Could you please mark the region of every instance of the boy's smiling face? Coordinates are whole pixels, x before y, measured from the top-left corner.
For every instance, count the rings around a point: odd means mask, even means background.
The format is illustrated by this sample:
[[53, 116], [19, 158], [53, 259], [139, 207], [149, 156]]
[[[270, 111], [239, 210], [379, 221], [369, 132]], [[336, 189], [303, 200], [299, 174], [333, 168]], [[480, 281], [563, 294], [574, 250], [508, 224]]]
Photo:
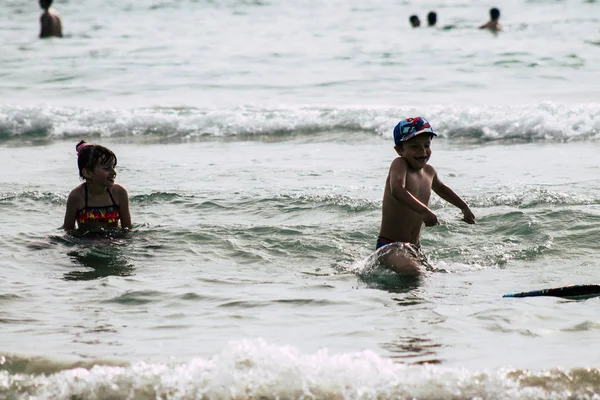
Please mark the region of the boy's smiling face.
[[411, 168], [415, 170], [420, 170], [426, 165], [430, 158], [432, 153], [431, 146], [431, 134], [423, 133], [412, 138], [406, 141], [400, 142], [400, 145], [395, 146], [395, 149], [400, 156], [405, 159]]

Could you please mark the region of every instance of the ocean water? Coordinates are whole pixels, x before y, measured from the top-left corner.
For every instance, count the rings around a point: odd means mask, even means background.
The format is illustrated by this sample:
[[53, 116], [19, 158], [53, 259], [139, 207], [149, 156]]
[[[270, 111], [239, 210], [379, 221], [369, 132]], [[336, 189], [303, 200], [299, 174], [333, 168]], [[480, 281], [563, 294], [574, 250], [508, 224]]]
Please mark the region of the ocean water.
[[[577, 301], [548, 297], [509, 299], [502, 294], [573, 284], [598, 284], [600, 221], [600, 3], [592, 0], [508, 0], [493, 4], [477, 1], [274, 0], [54, 1], [65, 27], [63, 39], [39, 40], [37, 2], [0, 1], [0, 399], [596, 399], [600, 397], [599, 298]], [[408, 282], [373, 263], [385, 177], [393, 157], [392, 129], [401, 117], [424, 115], [438, 132], [431, 161], [444, 181], [470, 204], [478, 224], [461, 223], [459, 211], [433, 195], [430, 205], [442, 223], [424, 230], [421, 244], [437, 271]], [[117, 181], [129, 190], [134, 229], [128, 234], [90, 240], [67, 236], [61, 229], [68, 192], [79, 183], [74, 145], [81, 139], [105, 145], [118, 154]], [[477, 30], [492, 6], [500, 7], [504, 31], [497, 35]], [[409, 29], [408, 16], [417, 12], [423, 21], [429, 9], [438, 11], [438, 28]]]

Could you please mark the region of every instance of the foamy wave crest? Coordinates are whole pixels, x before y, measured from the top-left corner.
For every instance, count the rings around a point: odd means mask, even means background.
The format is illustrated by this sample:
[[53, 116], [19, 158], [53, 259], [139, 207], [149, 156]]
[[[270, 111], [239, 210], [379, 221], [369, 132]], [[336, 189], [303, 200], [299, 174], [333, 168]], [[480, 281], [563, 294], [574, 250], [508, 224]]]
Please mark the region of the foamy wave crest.
[[546, 102], [537, 105], [527, 106], [468, 108], [458, 108], [452, 107], [440, 108], [434, 111], [434, 118], [436, 128], [445, 136], [489, 140], [561, 140], [584, 139], [600, 139], [600, 104], [580, 105], [562, 105]]
[[421, 109], [378, 107], [353, 107], [335, 108], [320, 106], [267, 108], [254, 107], [240, 107], [232, 109], [163, 108], [117, 109], [64, 108], [48, 107], [18, 107], [0, 106], [0, 139], [55, 139], [85, 136], [155, 138], [159, 139], [186, 140], [200, 137], [267, 136], [315, 135], [331, 132], [350, 132], [376, 134], [391, 138], [393, 128], [399, 119], [420, 114], [429, 118], [440, 137], [457, 138], [476, 141], [511, 140], [527, 141], [540, 140], [595, 140], [600, 138], [600, 104], [578, 105], [564, 105], [549, 103], [542, 103], [537, 105], [502, 107], [436, 107]]
[[289, 198], [297, 200], [301, 203], [307, 204], [312, 207], [317, 206], [333, 207], [342, 209], [349, 212], [356, 212], [377, 210], [381, 203], [381, 200], [374, 200], [355, 198], [340, 194], [322, 194], [318, 195], [304, 194], [299, 194], [290, 196], [282, 195], [283, 199]]
[[0, 371], [0, 396], [17, 399], [34, 398], [42, 399], [71, 398], [100, 399], [279, 399], [378, 399], [385, 398], [408, 399], [461, 399], [470, 398], [525, 399], [593, 398], [600, 389], [599, 371], [595, 369], [551, 370], [540, 371], [518, 370], [475, 371], [462, 368], [447, 368], [436, 366], [409, 366], [394, 363], [370, 351], [333, 355], [324, 350], [311, 354], [304, 354], [292, 347], [270, 345], [261, 340], [233, 342], [221, 353], [210, 359], [197, 359], [181, 364], [164, 364], [137, 362], [127, 366], [97, 365], [89, 369], [83, 368], [66, 369], [49, 374], [14, 373], [8, 370]]
[[[550, 190], [544, 188], [534, 187], [527, 187], [517, 190], [510, 188], [506, 188], [502, 193], [489, 197], [472, 198], [470, 203], [472, 206], [481, 207], [509, 206], [520, 208], [533, 208], [542, 205], [575, 206], [580, 205], [596, 205], [600, 204], [600, 197], [592, 195], [580, 194], [573, 194]], [[445, 208], [449, 207], [447, 204], [436, 198], [435, 204]]]
[[234, 136], [287, 136], [297, 134], [311, 134], [336, 131], [374, 131], [378, 128], [377, 115], [373, 111], [311, 108], [282, 108], [278, 109], [242, 108], [220, 110], [210, 109], [181, 108], [113, 109], [108, 110], [40, 107], [30, 108], [20, 108], [0, 107], [0, 139], [19, 138], [37, 138], [56, 139], [95, 135], [106, 137], [152, 137], [176, 139], [188, 139], [207, 136], [223, 137]]

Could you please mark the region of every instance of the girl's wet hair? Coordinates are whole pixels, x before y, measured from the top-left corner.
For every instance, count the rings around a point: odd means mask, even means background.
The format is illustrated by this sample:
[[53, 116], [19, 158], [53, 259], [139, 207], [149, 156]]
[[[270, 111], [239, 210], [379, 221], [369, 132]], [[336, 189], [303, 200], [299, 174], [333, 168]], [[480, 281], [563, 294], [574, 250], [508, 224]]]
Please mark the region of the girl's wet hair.
[[117, 156], [109, 149], [100, 145], [89, 144], [82, 139], [76, 146], [76, 150], [78, 155], [78, 162], [79, 174], [81, 178], [86, 179], [83, 175], [83, 169], [93, 170], [94, 168], [111, 163], [113, 168], [117, 166]]

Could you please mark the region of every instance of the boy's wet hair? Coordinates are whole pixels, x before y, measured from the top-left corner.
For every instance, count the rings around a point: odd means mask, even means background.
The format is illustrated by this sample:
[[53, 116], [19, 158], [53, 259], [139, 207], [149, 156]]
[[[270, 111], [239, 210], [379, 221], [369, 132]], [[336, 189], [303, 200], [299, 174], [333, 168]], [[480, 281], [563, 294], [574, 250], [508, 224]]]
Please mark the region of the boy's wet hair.
[[89, 144], [82, 139], [76, 146], [76, 150], [78, 155], [78, 162], [79, 174], [81, 178], [86, 179], [83, 175], [83, 169], [93, 170], [95, 168], [110, 163], [114, 169], [117, 164], [117, 156], [109, 149], [100, 145]]
[[490, 9], [490, 15], [491, 19], [498, 19], [500, 16], [500, 12], [498, 8], [494, 8]]

